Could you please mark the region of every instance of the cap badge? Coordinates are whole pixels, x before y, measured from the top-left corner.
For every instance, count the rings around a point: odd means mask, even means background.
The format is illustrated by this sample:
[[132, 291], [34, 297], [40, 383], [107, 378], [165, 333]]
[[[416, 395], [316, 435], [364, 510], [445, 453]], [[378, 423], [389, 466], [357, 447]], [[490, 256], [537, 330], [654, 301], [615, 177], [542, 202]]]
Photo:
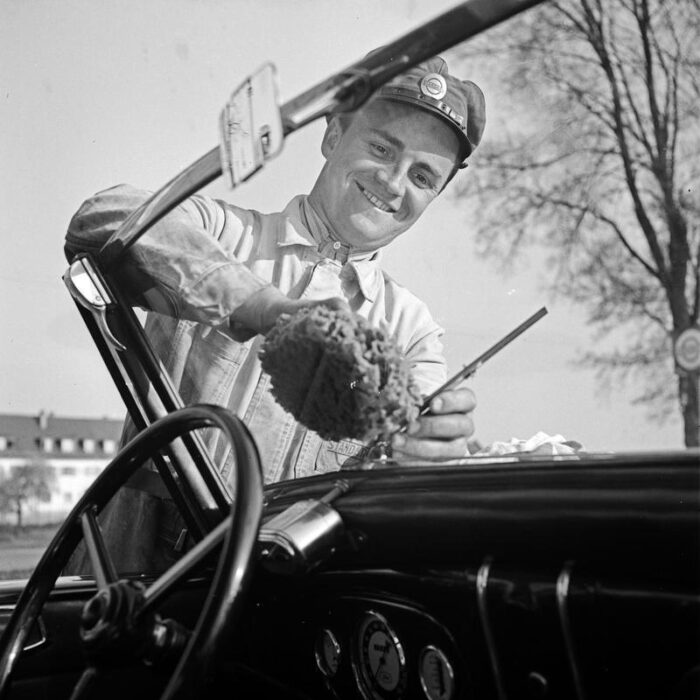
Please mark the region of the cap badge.
[[447, 92], [447, 85], [443, 76], [437, 73], [429, 73], [422, 78], [419, 85], [421, 93], [426, 96], [438, 100], [444, 97]]

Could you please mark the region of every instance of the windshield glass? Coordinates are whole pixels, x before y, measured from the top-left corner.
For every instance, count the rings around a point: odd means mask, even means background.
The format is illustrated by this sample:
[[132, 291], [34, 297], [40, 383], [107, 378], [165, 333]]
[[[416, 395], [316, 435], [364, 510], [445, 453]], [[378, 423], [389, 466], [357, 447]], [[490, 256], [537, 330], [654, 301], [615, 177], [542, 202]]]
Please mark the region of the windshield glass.
[[[186, 403], [213, 402], [231, 409], [247, 423], [259, 444], [266, 482], [315, 476], [363, 461], [369, 442], [358, 435], [321, 437], [307, 430], [273, 399], [268, 375], [260, 369], [258, 323], [270, 328], [265, 293], [237, 319], [230, 312], [270, 283], [293, 299], [344, 298], [350, 309], [395, 340], [417, 377], [417, 403], [543, 306], [549, 313], [483, 365], [466, 383], [477, 403], [461, 405], [466, 457], [536, 452], [540, 456], [677, 449], [698, 445], [698, 215], [697, 15], [686, 2], [609, 3], [600, 9], [573, 0], [537, 8], [443, 54], [458, 85], [436, 83], [441, 115], [386, 95], [354, 118], [312, 124], [289, 137], [280, 156], [233, 192], [220, 177], [143, 238], [156, 247], [139, 262], [161, 271], [161, 289], [140, 272], [113, 274], [138, 305], [158, 310], [138, 317]], [[3, 375], [5, 426], [0, 433], [0, 519], [4, 541], [37, 552], [89, 482], [66, 490], [67, 469], [102, 469], [118, 445], [124, 406], [61, 282], [63, 230], [87, 195], [126, 181], [72, 221], [108, 235], [128, 213], [188, 164], [217, 145], [217, 119], [233, 87], [266, 60], [275, 62], [284, 101], [454, 4], [445, 0], [420, 8], [412, 2], [238, 6], [193, 5], [183, 0], [139, 7], [139, 23], [121, 3], [86, 12], [82, 2], [15, 5], [0, 29], [2, 62], [8, 69], [2, 141], [5, 222]], [[75, 424], [59, 436], [40, 428], [40, 411], [59, 417], [108, 418], [109, 436]], [[466, 153], [458, 117], [474, 151], [452, 178], [452, 153]], [[16, 483], [29, 466], [49, 474], [20, 493]], [[13, 426], [21, 415], [39, 426], [25, 446]], [[211, 453], [227, 474], [228, 448], [211, 435]], [[19, 47], [30, 26], [35, 36], [31, 61]], [[242, 281], [226, 267], [228, 258], [253, 272]], [[193, 252], [186, 232], [195, 225], [203, 234]], [[27, 569], [13, 553], [6, 577]], [[54, 490], [64, 502], [45, 515]], [[37, 529], [17, 544], [16, 534], [29, 526]], [[464, 80], [483, 92], [486, 110]], [[418, 78], [441, 71], [433, 63]], [[424, 452], [403, 461], [425, 463]], [[288, 358], [289, 375], [301, 370]]]

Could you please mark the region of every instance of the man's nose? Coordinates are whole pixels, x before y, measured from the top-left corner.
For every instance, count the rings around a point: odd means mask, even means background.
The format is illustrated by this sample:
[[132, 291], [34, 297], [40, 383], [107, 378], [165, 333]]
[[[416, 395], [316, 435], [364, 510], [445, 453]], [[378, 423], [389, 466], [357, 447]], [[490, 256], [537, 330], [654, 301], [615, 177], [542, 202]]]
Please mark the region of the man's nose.
[[377, 171], [377, 178], [389, 195], [395, 196], [402, 195], [405, 184], [405, 176], [404, 169], [398, 165], [382, 168]]

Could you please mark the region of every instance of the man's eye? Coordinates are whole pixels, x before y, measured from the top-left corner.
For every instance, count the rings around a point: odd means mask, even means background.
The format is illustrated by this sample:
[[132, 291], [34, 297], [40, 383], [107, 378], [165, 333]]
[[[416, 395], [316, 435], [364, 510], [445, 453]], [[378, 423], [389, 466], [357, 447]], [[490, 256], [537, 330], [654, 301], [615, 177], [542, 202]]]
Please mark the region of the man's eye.
[[379, 155], [384, 157], [388, 155], [388, 149], [382, 145], [374, 143], [375, 144], [371, 144], [371, 146], [374, 152]]
[[429, 178], [420, 172], [415, 172], [413, 175], [414, 180], [420, 187], [425, 188], [432, 187], [432, 183]]

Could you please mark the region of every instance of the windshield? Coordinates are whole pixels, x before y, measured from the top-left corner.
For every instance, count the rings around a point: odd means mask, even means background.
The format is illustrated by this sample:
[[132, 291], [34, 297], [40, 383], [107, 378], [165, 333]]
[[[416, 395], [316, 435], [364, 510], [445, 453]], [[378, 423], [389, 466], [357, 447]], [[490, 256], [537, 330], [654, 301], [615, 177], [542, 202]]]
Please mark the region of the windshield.
[[[180, 210], [180, 221], [197, 217], [219, 235], [225, 254], [247, 263], [257, 277], [302, 298], [312, 280], [329, 297], [352, 287], [351, 309], [378, 324], [375, 297], [396, 299], [421, 300], [393, 310], [388, 335], [404, 333], [401, 348], [418, 347], [412, 364], [428, 366], [423, 397], [542, 307], [549, 313], [485, 364], [467, 383], [476, 398], [468, 454], [486, 456], [535, 451], [543, 455], [680, 449], [698, 444], [698, 203], [695, 185], [698, 147], [697, 16], [681, 3], [640, 2], [635, 15], [624, 2], [595, 9], [575, 1], [538, 8], [445, 53], [451, 72], [478, 85], [486, 96], [486, 129], [468, 163], [423, 210], [419, 193], [410, 204], [410, 223], [379, 254], [355, 244], [353, 262], [305, 251], [294, 261], [260, 244], [261, 231], [285, 229], [274, 244], [305, 246], [303, 229], [314, 233], [331, 213], [305, 201], [329, 159], [324, 119], [289, 137], [280, 156], [233, 193], [221, 177]], [[216, 145], [218, 115], [234, 85], [268, 59], [277, 65], [284, 100], [454, 4], [375, 3], [236, 6], [194, 5], [184, 2], [150, 3], [136, 23], [123, 4], [86, 12], [81, 2], [14, 6], [3, 23], [0, 49], [9, 80], [3, 102], [3, 175], [6, 254], [3, 258], [3, 410], [8, 416], [37, 418], [42, 410], [58, 417], [109, 418], [109, 435], [65, 434], [47, 452], [44, 432], [32, 433], [30, 451], [9, 428], [0, 431], [1, 522], [13, 547], [17, 528], [37, 525], [41, 540], [85, 486], [61, 490], [62, 511], [50, 493], [71, 468], [86, 470], [88, 456], [103, 466], [117, 445], [124, 406], [60, 281], [62, 231], [86, 196], [125, 181], [109, 203], [133, 208], [185, 166]], [[214, 402], [233, 409], [251, 428], [260, 445], [267, 482], [324, 474], [364, 458], [367, 444], [359, 437], [324, 440], [304, 429], [270, 397], [269, 380], [259, 373], [261, 338], [204, 312], [175, 320], [182, 298], [153, 292], [137, 301], [160, 312], [139, 318], [186, 403]], [[17, 497], [18, 469], [41, 462], [47, 476]], [[20, 48], [29, 26], [35, 35], [31, 60]], [[226, 464], [226, 449], [212, 437], [210, 447], [216, 461]], [[445, 375], [438, 368], [435, 353], [445, 356]], [[111, 279], [129, 286], [135, 279], [117, 275]], [[440, 172], [440, 159], [428, 163], [430, 173]], [[116, 223], [102, 210], [105, 230]], [[368, 183], [349, 167], [352, 182]], [[324, 268], [341, 281], [327, 284]], [[177, 249], [179, 228], [170, 228]], [[426, 332], [416, 338], [418, 320]]]

